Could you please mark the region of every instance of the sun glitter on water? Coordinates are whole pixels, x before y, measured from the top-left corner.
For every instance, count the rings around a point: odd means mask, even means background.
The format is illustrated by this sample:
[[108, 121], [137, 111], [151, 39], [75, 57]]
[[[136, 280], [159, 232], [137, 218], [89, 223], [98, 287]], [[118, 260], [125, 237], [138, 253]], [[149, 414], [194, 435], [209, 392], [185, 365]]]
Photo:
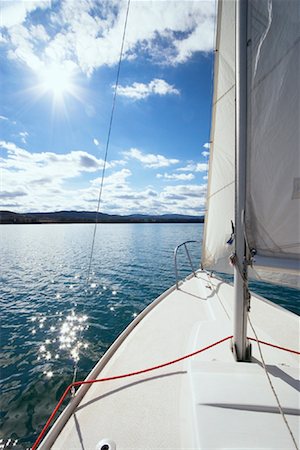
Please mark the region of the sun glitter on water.
[[[39, 346], [38, 351], [37, 361], [42, 361], [47, 364], [47, 369], [42, 372], [48, 378], [52, 378], [55, 373], [55, 368], [52, 363], [62, 358], [69, 358], [76, 364], [80, 358], [80, 353], [88, 348], [88, 343], [83, 340], [82, 335], [84, 331], [88, 329], [87, 320], [88, 322], [88, 316], [84, 314], [78, 315], [73, 309], [71, 312], [64, 318], [61, 312], [47, 317], [40, 315], [32, 317], [31, 320], [39, 328], [43, 327], [43, 332], [46, 333], [47, 338], [42, 341]], [[36, 334], [36, 329], [32, 329], [32, 333]], [[53, 320], [55, 320], [55, 325], [53, 325]]]
[[[44, 376], [48, 379], [50, 379], [61, 373], [62, 365], [71, 364], [76, 367], [81, 357], [86, 355], [86, 351], [89, 347], [89, 343], [84, 338], [85, 331], [89, 328], [88, 321], [88, 317], [84, 312], [78, 313], [76, 310], [77, 303], [73, 300], [71, 309], [65, 312], [57, 311], [51, 314], [47, 313], [38, 313], [29, 318], [30, 326], [29, 330], [37, 343], [37, 361]], [[98, 296], [102, 295], [102, 289], [109, 297], [108, 308], [114, 315], [122, 306], [118, 299], [118, 287], [96, 282], [91, 276], [86, 291], [87, 295]], [[74, 291], [80, 288], [79, 281], [80, 275], [76, 274], [65, 286], [66, 290], [72, 289]], [[58, 292], [54, 292], [53, 296], [59, 305], [65, 294]]]

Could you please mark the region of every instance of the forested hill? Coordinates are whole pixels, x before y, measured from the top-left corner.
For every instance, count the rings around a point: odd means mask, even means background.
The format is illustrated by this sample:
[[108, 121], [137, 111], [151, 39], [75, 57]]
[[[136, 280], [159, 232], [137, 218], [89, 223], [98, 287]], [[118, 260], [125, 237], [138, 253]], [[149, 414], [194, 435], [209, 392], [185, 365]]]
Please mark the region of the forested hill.
[[[96, 219], [96, 212], [76, 211], [45, 212], [41, 213], [37, 212], [33, 213], [25, 213], [21, 214], [8, 211], [0, 211], [0, 224], [28, 224], [63, 223], [94, 223]], [[134, 214], [132, 215], [114, 215], [99, 213], [98, 216], [98, 222], [105, 223], [204, 223], [204, 216], [195, 216], [175, 214], [151, 215]]]

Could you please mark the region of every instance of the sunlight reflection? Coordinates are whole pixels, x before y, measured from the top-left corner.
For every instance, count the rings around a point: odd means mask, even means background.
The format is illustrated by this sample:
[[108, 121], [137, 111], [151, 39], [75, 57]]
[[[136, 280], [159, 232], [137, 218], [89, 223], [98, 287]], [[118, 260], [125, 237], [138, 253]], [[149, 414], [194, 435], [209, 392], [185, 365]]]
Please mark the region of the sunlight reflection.
[[[82, 334], [88, 327], [87, 322], [89, 317], [85, 314], [77, 314], [73, 308], [63, 319], [62, 312], [56, 312], [55, 314], [42, 317], [41, 315], [36, 316], [29, 318], [30, 322], [39, 322], [39, 328], [45, 328], [40, 332], [47, 333], [51, 333], [52, 337], [51, 340], [47, 335], [38, 348], [38, 352], [37, 361], [43, 361], [52, 363], [62, 358], [70, 358], [75, 364], [80, 360], [80, 356], [81, 351], [88, 348], [88, 344], [82, 339]], [[54, 367], [49, 370], [43, 371], [47, 378], [52, 378], [55, 372]], [[59, 316], [58, 321], [62, 323], [55, 325], [51, 324], [51, 320], [57, 320], [57, 316]], [[32, 334], [36, 334], [36, 329], [31, 330]]]
[[[68, 361], [75, 365], [78, 363], [90, 345], [84, 340], [83, 335], [85, 331], [89, 328], [88, 321], [88, 316], [82, 312], [77, 311], [75, 298], [71, 300], [72, 308], [65, 312], [48, 310], [48, 313], [37, 313], [28, 319], [31, 324], [30, 331], [39, 341], [37, 345], [37, 360], [45, 377], [50, 379], [57, 374], [61, 373], [62, 368]], [[84, 286], [86, 294], [93, 297], [102, 295], [107, 297], [108, 303], [107, 307], [111, 314], [115, 315], [123, 305], [117, 301], [119, 290], [119, 286], [110, 284], [109, 280], [96, 280], [93, 271], [88, 283]], [[62, 289], [73, 290], [73, 298], [77, 293], [77, 288], [81, 287], [81, 283], [85, 281], [78, 273], [70, 275], [69, 281], [63, 287], [58, 288], [61, 292], [54, 292], [53, 296], [57, 301], [57, 308], [61, 308], [60, 298], [67, 299], [69, 294]], [[134, 313], [133, 318], [138, 314]]]
[[46, 375], [47, 378], [52, 378], [53, 376], [53, 372], [51, 371], [44, 371], [43, 374]]

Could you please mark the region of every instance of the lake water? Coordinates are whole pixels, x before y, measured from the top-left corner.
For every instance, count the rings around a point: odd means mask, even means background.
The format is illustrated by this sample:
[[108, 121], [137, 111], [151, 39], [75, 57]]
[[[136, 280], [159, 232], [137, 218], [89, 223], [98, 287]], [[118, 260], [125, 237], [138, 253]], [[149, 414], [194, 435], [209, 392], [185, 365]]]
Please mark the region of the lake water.
[[[175, 283], [173, 253], [175, 246], [187, 240], [197, 240], [200, 244], [190, 244], [191, 252], [195, 267], [199, 265], [203, 224], [99, 224], [97, 231], [91, 274], [87, 284], [87, 272], [94, 226], [90, 224], [58, 225], [4, 225], [0, 226], [1, 250], [1, 339], [1, 437], [6, 448], [25, 449], [33, 443], [66, 386], [72, 381], [75, 360], [78, 365], [77, 379], [83, 379], [118, 335], [142, 309], [161, 293]], [[300, 291], [255, 283], [251, 286], [259, 293], [299, 314], [298, 295]], [[179, 256], [181, 278], [186, 276], [190, 271], [183, 251]]]

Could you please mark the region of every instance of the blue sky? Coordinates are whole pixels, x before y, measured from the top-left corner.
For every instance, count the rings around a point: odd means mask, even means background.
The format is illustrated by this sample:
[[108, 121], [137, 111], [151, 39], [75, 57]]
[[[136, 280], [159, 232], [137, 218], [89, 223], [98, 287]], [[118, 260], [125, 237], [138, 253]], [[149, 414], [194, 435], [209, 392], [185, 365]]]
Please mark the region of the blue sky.
[[[127, 3], [121, 0], [11, 1], [1, 1], [0, 68], [1, 83], [0, 114], [0, 129], [1, 183], [0, 208], [17, 212], [72, 210], [96, 210], [111, 109]], [[198, 215], [204, 213], [205, 205], [211, 112], [212, 77], [215, 6], [214, 1], [155, 1], [131, 0], [118, 92], [108, 155], [101, 208], [102, 212], [120, 214], [155, 214], [174, 213]]]

